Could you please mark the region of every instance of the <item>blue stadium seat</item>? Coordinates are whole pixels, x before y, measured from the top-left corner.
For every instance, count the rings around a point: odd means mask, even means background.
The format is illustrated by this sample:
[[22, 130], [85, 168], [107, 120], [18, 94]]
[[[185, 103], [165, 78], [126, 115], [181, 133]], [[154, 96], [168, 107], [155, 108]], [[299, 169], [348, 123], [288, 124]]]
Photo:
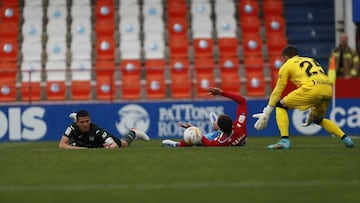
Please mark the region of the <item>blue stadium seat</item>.
[[311, 8], [305, 9], [301, 7], [290, 7], [286, 8], [285, 16], [288, 25], [293, 24], [300, 24], [304, 25], [309, 24], [330, 24], [334, 23], [334, 9], [329, 8], [320, 10]]
[[335, 33], [334, 26], [332, 25], [309, 26], [304, 26], [300, 25], [302, 26], [288, 26], [287, 29], [287, 34], [288, 40], [294, 43], [312, 40], [321, 41], [325, 41], [329, 42], [330, 41], [335, 41]]

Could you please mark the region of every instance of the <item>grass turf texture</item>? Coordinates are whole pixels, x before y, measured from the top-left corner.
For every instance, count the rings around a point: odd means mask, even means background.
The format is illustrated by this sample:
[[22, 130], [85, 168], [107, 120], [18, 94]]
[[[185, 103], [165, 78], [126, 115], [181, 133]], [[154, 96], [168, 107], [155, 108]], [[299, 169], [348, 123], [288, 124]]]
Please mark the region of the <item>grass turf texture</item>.
[[340, 139], [328, 137], [317, 137], [291, 136], [292, 146], [291, 150], [268, 150], [265, 146], [279, 141], [277, 137], [268, 138], [262, 137], [250, 138], [245, 147], [233, 147], [211, 148], [196, 147], [182, 148], [161, 148], [161, 140], [153, 140], [148, 143], [135, 140], [129, 148], [117, 150], [94, 149], [88, 150], [61, 150], [57, 148], [57, 142], [38, 142], [0, 143], [0, 202], [4, 203], [39, 202], [87, 202], [142, 202], [151, 203], [168, 202], [172, 203], [179, 202], [292, 202], [325, 202], [358, 203], [360, 199], [360, 141], [356, 147], [351, 149], [345, 148]]

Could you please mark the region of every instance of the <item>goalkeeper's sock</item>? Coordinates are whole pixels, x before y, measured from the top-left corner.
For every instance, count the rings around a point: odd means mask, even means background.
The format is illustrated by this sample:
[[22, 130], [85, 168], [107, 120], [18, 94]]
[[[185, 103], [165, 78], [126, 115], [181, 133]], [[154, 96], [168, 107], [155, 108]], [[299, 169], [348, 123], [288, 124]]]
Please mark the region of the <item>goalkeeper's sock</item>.
[[281, 136], [288, 136], [289, 134], [289, 120], [287, 110], [283, 108], [277, 107], [276, 110], [276, 119], [277, 123], [280, 133]]
[[129, 146], [131, 142], [136, 138], [136, 134], [134, 130], [131, 130], [128, 132], [129, 133], [125, 135], [121, 138], [124, 140], [128, 143]]
[[345, 134], [334, 122], [328, 119], [325, 118], [321, 121], [320, 126], [321, 126], [329, 133], [335, 135], [340, 138], [342, 138]]

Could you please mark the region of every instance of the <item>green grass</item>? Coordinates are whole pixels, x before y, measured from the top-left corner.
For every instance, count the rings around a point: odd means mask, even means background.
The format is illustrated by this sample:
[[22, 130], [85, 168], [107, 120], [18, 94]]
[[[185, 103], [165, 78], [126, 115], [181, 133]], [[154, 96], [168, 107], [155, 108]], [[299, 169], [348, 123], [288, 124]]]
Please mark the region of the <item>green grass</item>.
[[148, 203], [171, 202], [202, 202], [206, 203], [241, 202], [288, 202], [295, 203], [323, 202], [356, 203], [360, 202], [360, 147], [349, 149], [345, 148], [339, 139], [328, 137], [317, 137], [293, 136], [292, 141], [292, 148], [288, 150], [267, 150], [266, 146], [277, 141], [278, 137], [266, 138], [258, 137], [249, 139], [246, 147], [233, 147], [211, 148], [196, 147], [186, 148], [161, 148], [161, 140], [154, 140], [149, 143], [139, 141], [133, 142], [130, 147], [117, 150], [94, 149], [88, 150], [59, 150], [56, 142], [38, 142], [0, 143], [0, 203], [43, 202], [59, 203], [68, 202], [86, 203], [97, 202], [144, 202]]

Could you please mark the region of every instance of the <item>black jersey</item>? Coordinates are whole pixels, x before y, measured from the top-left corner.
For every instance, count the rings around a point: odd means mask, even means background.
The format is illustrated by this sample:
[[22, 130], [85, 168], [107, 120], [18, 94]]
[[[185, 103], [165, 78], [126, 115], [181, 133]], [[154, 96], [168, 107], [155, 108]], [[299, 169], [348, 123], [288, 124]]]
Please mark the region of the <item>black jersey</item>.
[[90, 124], [90, 128], [88, 132], [84, 133], [82, 133], [76, 123], [71, 123], [67, 128], [64, 134], [66, 136], [69, 138], [69, 145], [91, 148], [101, 148], [105, 147], [103, 145], [108, 137], [112, 137], [114, 140], [119, 146], [120, 140], [113, 135], [108, 132], [104, 129], [100, 127], [93, 123]]

